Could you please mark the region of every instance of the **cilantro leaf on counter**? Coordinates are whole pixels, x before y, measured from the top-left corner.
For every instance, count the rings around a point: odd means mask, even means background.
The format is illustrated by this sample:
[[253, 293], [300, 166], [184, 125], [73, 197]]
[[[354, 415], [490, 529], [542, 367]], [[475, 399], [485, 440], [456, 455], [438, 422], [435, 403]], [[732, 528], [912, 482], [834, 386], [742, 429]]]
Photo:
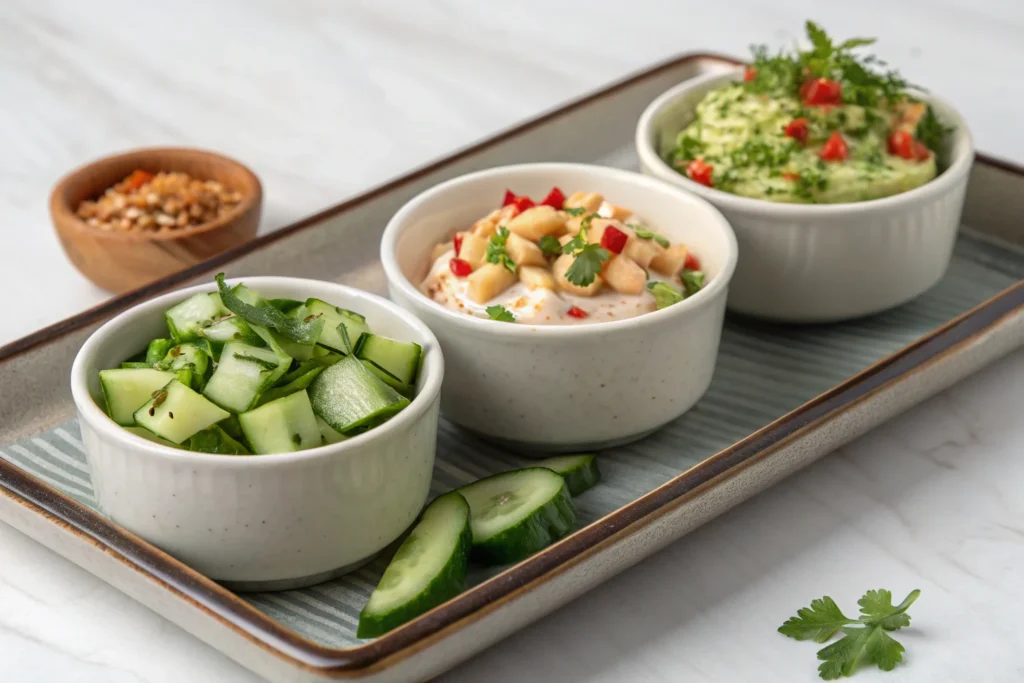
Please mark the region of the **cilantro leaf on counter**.
[[539, 240], [538, 245], [546, 257], [562, 253], [562, 246], [558, 239], [550, 235], [545, 235]]
[[566, 272], [566, 279], [574, 285], [582, 287], [590, 286], [601, 271], [603, 263], [610, 258], [610, 252], [596, 244], [587, 244], [577, 251], [575, 259]]
[[910, 617], [905, 613], [920, 594], [920, 590], [913, 590], [901, 604], [893, 606], [891, 593], [887, 590], [870, 590], [860, 600], [861, 616], [855, 619], [845, 616], [833, 600], [828, 596], [812, 601], [810, 607], [801, 609], [777, 630], [784, 635], [799, 640], [811, 640], [822, 644], [839, 632], [844, 633], [841, 639], [819, 650], [817, 657], [822, 662], [819, 666], [819, 677], [830, 680], [852, 675], [861, 662], [874, 664], [884, 671], [890, 671], [901, 661], [905, 648], [887, 633], [910, 625]]
[[496, 234], [492, 235], [486, 249], [486, 260], [490, 263], [502, 265], [511, 272], [515, 272], [516, 265], [508, 254], [506, 248], [507, 241], [510, 233], [507, 228], [502, 226], [497, 228]]
[[680, 272], [679, 276], [686, 292], [687, 297], [692, 295], [704, 287], [705, 275], [704, 271], [685, 269]]
[[485, 309], [488, 315], [491, 320], [513, 323], [517, 321], [512, 312], [500, 305], [492, 305]]

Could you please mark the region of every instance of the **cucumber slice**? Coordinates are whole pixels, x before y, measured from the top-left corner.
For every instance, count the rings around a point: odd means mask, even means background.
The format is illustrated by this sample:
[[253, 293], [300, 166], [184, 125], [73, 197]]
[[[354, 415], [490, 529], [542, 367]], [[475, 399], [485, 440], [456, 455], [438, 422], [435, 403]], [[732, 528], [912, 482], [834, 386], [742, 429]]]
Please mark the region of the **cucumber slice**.
[[348, 356], [324, 370], [313, 380], [308, 390], [314, 412], [337, 431], [348, 435], [376, 426], [402, 410], [410, 401], [385, 384], [369, 371], [361, 360]]
[[536, 462], [533, 466], [549, 468], [564, 478], [571, 495], [575, 496], [593, 487], [600, 481], [601, 477], [595, 454], [581, 454], [577, 455], [566, 455], [553, 457]]
[[135, 422], [155, 434], [176, 444], [180, 444], [198, 432], [228, 417], [229, 414], [200, 394], [175, 379], [158, 391], [154, 397], [135, 412]]
[[320, 417], [316, 417], [317, 423], [319, 427], [324, 445], [328, 445], [340, 442], [349, 438], [335, 430]]
[[148, 368], [119, 368], [99, 371], [100, 384], [108, 415], [119, 425], [135, 425], [134, 413], [138, 408], [152, 399], [153, 393], [161, 389], [176, 377], [175, 373]]
[[218, 293], [197, 293], [184, 301], [172, 307], [165, 312], [165, 318], [169, 331], [176, 342], [190, 341], [195, 338], [199, 329], [208, 325], [218, 318], [230, 312], [222, 304]]
[[286, 384], [280, 384], [265, 391], [259, 398], [257, 402], [257, 406], [263, 405], [302, 390], [306, 389], [315, 378], [324, 369], [322, 366], [312, 368], [304, 374], [296, 378], [292, 381]]
[[575, 524], [575, 512], [565, 479], [548, 468], [532, 467], [491, 476], [457, 489], [466, 499], [472, 510], [473, 556], [485, 564], [509, 564], [528, 557], [568, 534]]
[[190, 451], [230, 455], [249, 455], [250, 453], [243, 445], [233, 438], [223, 429], [218, 425], [214, 425], [191, 436], [188, 441], [188, 447]]
[[301, 362], [292, 370], [287, 373], [278, 381], [278, 385], [282, 385], [290, 383], [301, 377], [316, 368], [325, 368], [341, 360], [344, 356], [327, 350], [322, 347], [314, 347], [326, 351], [325, 355], [316, 355], [311, 359]]
[[319, 427], [312, 409], [309, 398], [305, 391], [299, 391], [288, 396], [273, 401], [251, 411], [239, 415], [239, 422], [247, 440], [256, 454], [267, 454], [291, 452], [320, 446], [323, 442]]
[[176, 343], [173, 339], [158, 338], [152, 340], [148, 345], [145, 356], [145, 362], [149, 363], [151, 366], [163, 360], [167, 353]]
[[279, 334], [274, 332], [270, 332], [276, 345], [281, 351], [297, 361], [303, 361], [308, 360], [312, 357], [313, 351], [316, 347], [315, 344], [303, 344], [290, 340]]
[[369, 328], [365, 322], [365, 318], [359, 314], [332, 305], [316, 298], [309, 298], [303, 307], [292, 312], [296, 318], [305, 321], [319, 318], [323, 320], [323, 327], [317, 343], [341, 354], [352, 354], [353, 346], [363, 332], [369, 332]]
[[224, 409], [237, 413], [245, 412], [254, 406], [260, 394], [275, 383], [287, 370], [292, 360], [268, 348], [260, 348], [237, 342], [230, 342], [224, 346], [217, 368], [207, 383], [203, 393], [209, 399]]
[[192, 373], [191, 386], [200, 392], [205, 384], [205, 379], [210, 363], [210, 357], [205, 350], [195, 343], [185, 342], [180, 344], [172, 346], [159, 364], [159, 368], [174, 371], [189, 369]]
[[147, 429], [137, 426], [126, 426], [125, 429], [130, 432], [145, 439], [161, 445], [173, 448], [182, 448], [177, 444], [173, 443], [154, 434]]
[[153, 369], [153, 364], [145, 362], [139, 361], [126, 361], [121, 363], [120, 368], [125, 369]]
[[386, 384], [391, 387], [404, 396], [411, 399], [415, 393], [415, 387], [401, 382], [388, 372], [379, 367], [371, 361], [362, 360], [367, 369]]
[[217, 320], [208, 326], [197, 330], [197, 335], [200, 340], [206, 340], [213, 351], [211, 357], [218, 358], [225, 343], [236, 341], [255, 346], [261, 346], [265, 343], [252, 329], [247, 322], [238, 316], [230, 315]]
[[465, 588], [469, 551], [472, 541], [469, 506], [463, 497], [455, 491], [436, 498], [424, 511], [420, 520], [399, 548], [360, 615], [357, 633], [358, 638], [377, 637], [428, 611], [460, 593]]
[[413, 385], [416, 380], [422, 354], [422, 347], [418, 344], [411, 342], [404, 342], [370, 333], [364, 333], [359, 337], [354, 353], [360, 359], [371, 362], [392, 376], [403, 385]]

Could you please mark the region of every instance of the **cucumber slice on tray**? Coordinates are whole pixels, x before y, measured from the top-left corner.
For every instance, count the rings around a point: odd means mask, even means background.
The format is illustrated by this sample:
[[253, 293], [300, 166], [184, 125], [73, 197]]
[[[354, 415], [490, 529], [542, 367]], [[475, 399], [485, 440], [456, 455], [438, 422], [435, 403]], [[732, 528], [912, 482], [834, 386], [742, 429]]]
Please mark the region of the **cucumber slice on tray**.
[[357, 633], [358, 638], [377, 637], [428, 611], [460, 593], [465, 588], [469, 551], [473, 538], [470, 522], [470, 507], [459, 492], [451, 492], [438, 497], [425, 509], [419, 522], [402, 544], [387, 568], [360, 615]]
[[456, 489], [466, 500], [471, 508], [473, 539], [472, 557], [486, 564], [508, 564], [524, 559], [565, 536], [574, 528], [575, 512], [567, 485], [562, 476], [547, 468], [532, 467], [494, 475]]
[[571, 495], [575, 496], [593, 487], [600, 481], [601, 477], [595, 454], [580, 454], [572, 455], [557, 456], [535, 462], [535, 466], [548, 468], [560, 475], [564, 478]]

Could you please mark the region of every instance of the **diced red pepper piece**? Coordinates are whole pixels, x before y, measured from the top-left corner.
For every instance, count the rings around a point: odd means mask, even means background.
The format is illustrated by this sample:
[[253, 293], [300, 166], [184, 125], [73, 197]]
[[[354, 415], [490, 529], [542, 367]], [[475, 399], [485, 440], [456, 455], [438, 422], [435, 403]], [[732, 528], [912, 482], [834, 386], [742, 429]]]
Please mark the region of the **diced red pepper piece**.
[[799, 173], [787, 171], [781, 174], [782, 178], [789, 181], [795, 181], [799, 179]]
[[698, 183], [711, 187], [713, 186], [712, 176], [713, 170], [713, 166], [704, 162], [703, 159], [698, 158], [690, 162], [687, 166], [687, 173], [692, 180]]
[[818, 78], [804, 83], [799, 90], [805, 104], [812, 105], [834, 105], [841, 104], [842, 100], [841, 96], [842, 92], [841, 84], [833, 80], [822, 78]]
[[808, 120], [803, 117], [799, 117], [787, 124], [784, 130], [785, 135], [794, 139], [802, 144], [806, 143], [808, 136]]
[[927, 160], [931, 156], [931, 152], [925, 144], [915, 139], [913, 145], [914, 158], [919, 161]]
[[567, 312], [568, 315], [575, 318], [583, 319], [589, 316], [589, 313], [580, 307], [573, 305]]
[[685, 260], [683, 268], [686, 270], [692, 270], [697, 271], [701, 270], [701, 263], [698, 257], [693, 254], [688, 252]]
[[751, 67], [746, 67], [744, 71], [744, 81], [749, 82], [755, 79], [757, 75], [756, 70]]
[[503, 198], [502, 207], [504, 207], [514, 203], [516, 199], [516, 195], [507, 188], [505, 194]]
[[906, 159], [913, 159], [913, 137], [909, 132], [898, 130], [889, 135], [887, 146], [889, 154]]
[[451, 258], [449, 265], [450, 269], [453, 274], [458, 277], [467, 277], [474, 271], [470, 263], [460, 258]]
[[141, 169], [133, 171], [123, 182], [126, 189], [130, 191], [133, 191], [138, 189], [153, 179], [154, 174]]
[[613, 226], [609, 224], [601, 235], [600, 246], [615, 254], [620, 254], [628, 241], [629, 235]]
[[464, 237], [462, 233], [456, 233], [453, 239], [454, 248], [456, 256], [459, 256]]
[[553, 187], [547, 196], [542, 200], [541, 205], [545, 205], [550, 206], [557, 210], [562, 210], [565, 201], [565, 197], [562, 191], [557, 187]]
[[522, 196], [516, 195], [510, 190], [506, 189], [502, 205], [503, 208], [510, 205], [514, 205], [519, 213], [535, 206], [535, 203], [527, 196]]
[[842, 135], [836, 130], [826, 142], [819, 153], [819, 157], [825, 161], [832, 162], [837, 162], [844, 161], [848, 156], [848, 147], [846, 142]]

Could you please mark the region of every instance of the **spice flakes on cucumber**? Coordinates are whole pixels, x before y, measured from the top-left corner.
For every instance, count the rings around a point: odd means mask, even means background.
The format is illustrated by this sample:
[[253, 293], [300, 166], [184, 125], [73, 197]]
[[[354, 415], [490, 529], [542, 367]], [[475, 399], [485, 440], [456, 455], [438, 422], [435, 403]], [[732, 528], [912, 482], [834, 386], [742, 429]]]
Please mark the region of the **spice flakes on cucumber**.
[[382, 424], [406, 407], [414, 395], [423, 351], [419, 344], [375, 335], [362, 315], [321, 300], [268, 299], [243, 285], [228, 286], [220, 273], [217, 292], [196, 294], [166, 310], [167, 335], [152, 340], [144, 349], [115, 368], [99, 371], [100, 385], [108, 415], [121, 426], [156, 443], [201, 452], [230, 455], [288, 453], [337, 442]]

